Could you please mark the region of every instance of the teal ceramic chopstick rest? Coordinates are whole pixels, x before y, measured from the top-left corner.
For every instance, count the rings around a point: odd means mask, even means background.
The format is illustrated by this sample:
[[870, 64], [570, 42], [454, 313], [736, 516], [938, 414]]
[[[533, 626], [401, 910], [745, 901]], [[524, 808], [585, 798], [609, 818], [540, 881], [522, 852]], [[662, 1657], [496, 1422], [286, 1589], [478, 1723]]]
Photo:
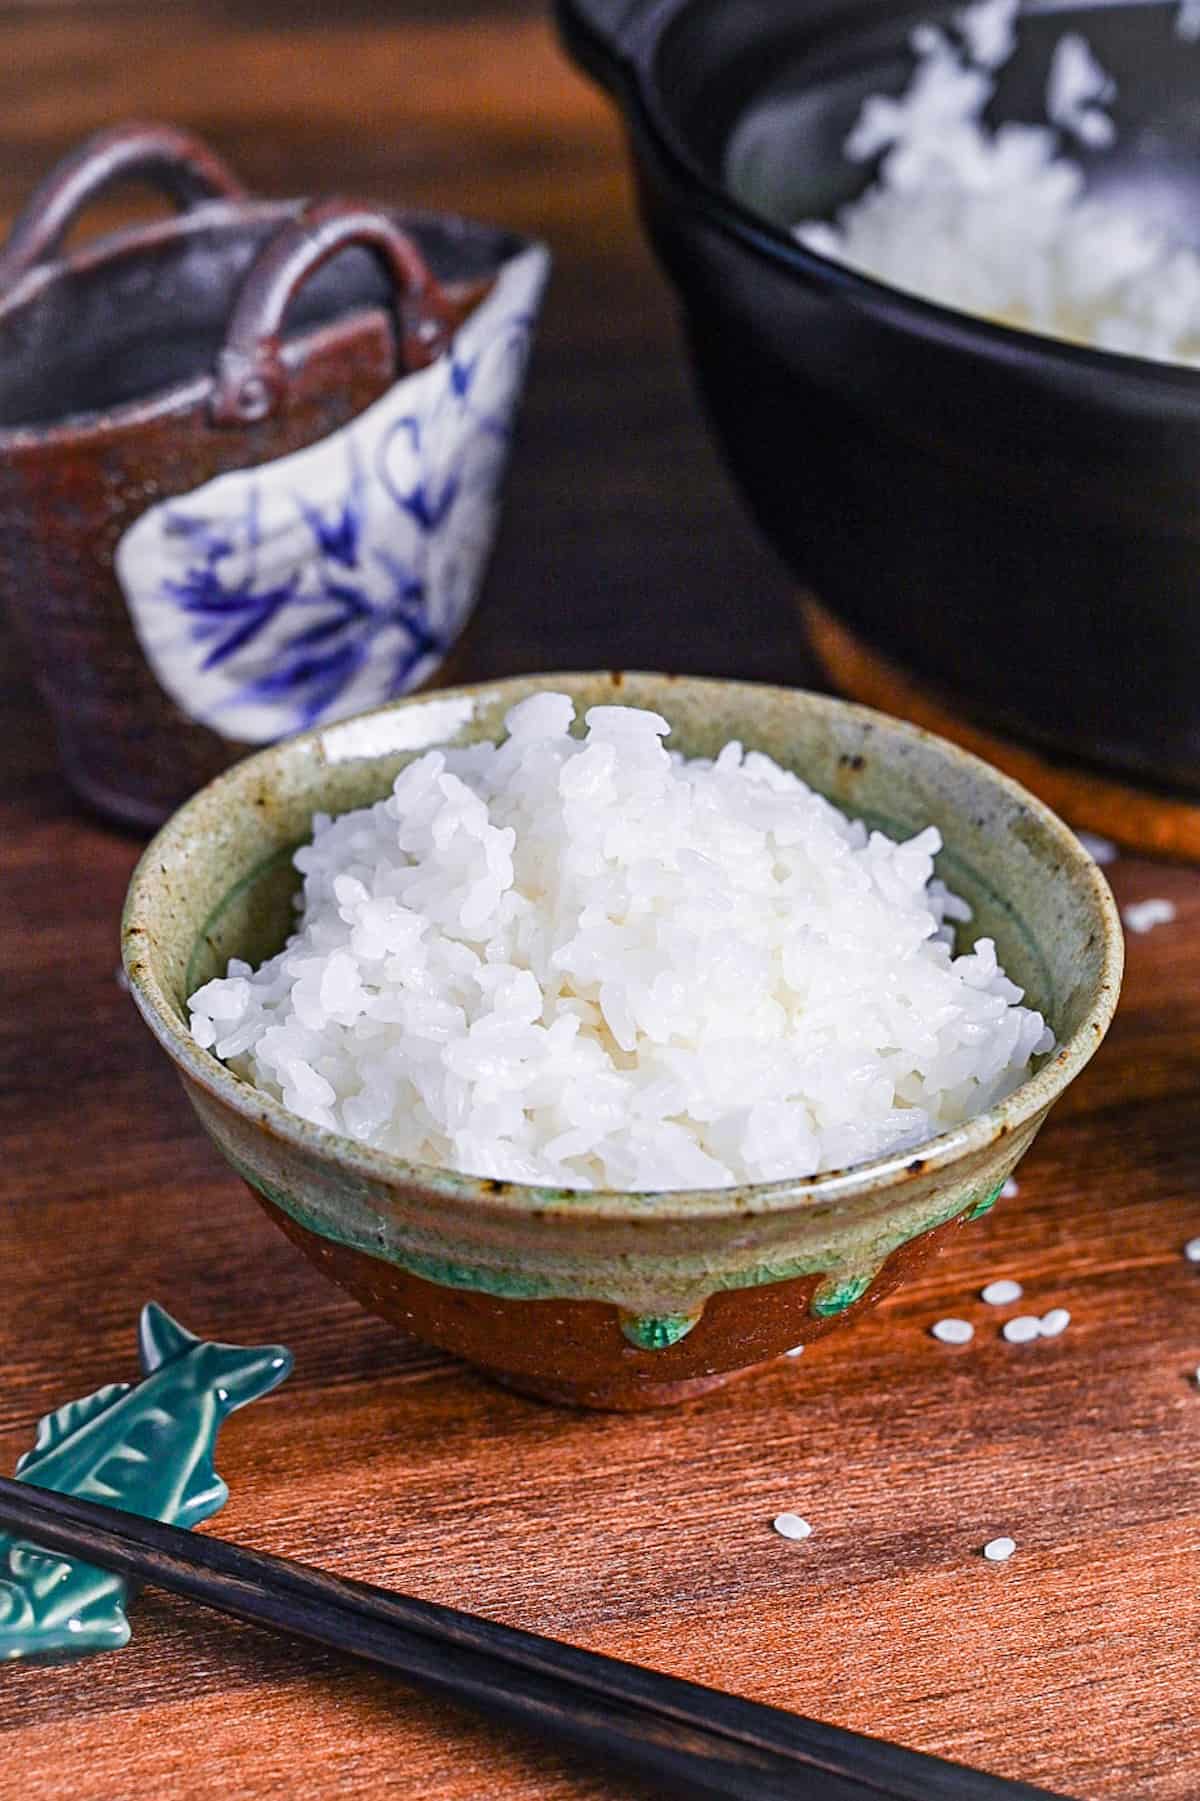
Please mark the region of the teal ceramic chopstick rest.
[[[292, 1369], [291, 1353], [280, 1345], [241, 1347], [200, 1340], [152, 1301], [143, 1308], [139, 1323], [139, 1355], [144, 1376], [135, 1384], [109, 1384], [84, 1398], [69, 1402], [40, 1421], [34, 1447], [17, 1463], [16, 1478], [36, 1486], [105, 1503], [142, 1516], [189, 1527], [219, 1511], [229, 1494], [212, 1461], [217, 1430], [229, 1413], [275, 1388]], [[123, 1578], [0, 1534], [0, 1660], [80, 1653], [121, 1647], [131, 1635], [125, 1609], [128, 1585]]]

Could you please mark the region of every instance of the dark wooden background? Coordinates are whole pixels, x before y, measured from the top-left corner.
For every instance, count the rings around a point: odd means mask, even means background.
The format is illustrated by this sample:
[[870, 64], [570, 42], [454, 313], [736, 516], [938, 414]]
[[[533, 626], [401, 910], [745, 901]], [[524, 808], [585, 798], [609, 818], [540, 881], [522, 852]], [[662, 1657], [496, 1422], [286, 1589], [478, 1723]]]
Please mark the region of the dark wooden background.
[[[6, 632], [0, 641], [0, 1464], [10, 1470], [44, 1409], [133, 1372], [135, 1314], [154, 1295], [207, 1336], [290, 1343], [297, 1371], [282, 1391], [230, 1421], [217, 1460], [233, 1491], [217, 1531], [1046, 1785], [1073, 1795], [1193, 1801], [1200, 1792], [1199, 1274], [1179, 1253], [1200, 1226], [1200, 884], [1193, 873], [1128, 860], [1111, 872], [1120, 901], [1166, 894], [1180, 907], [1177, 923], [1131, 942], [1126, 999], [1108, 1045], [1059, 1110], [1021, 1173], [1021, 1190], [928, 1275], [847, 1335], [673, 1414], [631, 1419], [557, 1412], [491, 1389], [438, 1354], [404, 1344], [323, 1283], [268, 1225], [208, 1147], [115, 977], [117, 912], [138, 845], [77, 813], [59, 781], [49, 733]], [[170, 117], [206, 132], [251, 182], [284, 194], [335, 187], [475, 212], [546, 236], [558, 258], [497, 551], [465, 675], [618, 662], [803, 682], [811, 678], [788, 579], [756, 540], [724, 481], [690, 391], [670, 300], [637, 233], [618, 133], [605, 106], [565, 64], [538, 7], [457, 0], [340, 7], [142, 4], [0, 11], [0, 209], [10, 213], [34, 179], [83, 132], [129, 115]], [[622, 1795], [628, 1787], [340, 1663], [147, 1595], [129, 1649], [71, 1668], [0, 1671], [0, 1797], [376, 1795], [539, 1801]], [[1006, 1347], [974, 1293], [999, 1274], [1019, 1276], [1035, 1309], [1068, 1305], [1074, 1324], [1055, 1344]], [[926, 1335], [947, 1311], [977, 1320], [977, 1342], [954, 1353]], [[791, 1507], [815, 1524], [806, 1545], [777, 1538], [769, 1520]], [[987, 1566], [978, 1549], [1000, 1532], [1019, 1542], [1011, 1565]]]

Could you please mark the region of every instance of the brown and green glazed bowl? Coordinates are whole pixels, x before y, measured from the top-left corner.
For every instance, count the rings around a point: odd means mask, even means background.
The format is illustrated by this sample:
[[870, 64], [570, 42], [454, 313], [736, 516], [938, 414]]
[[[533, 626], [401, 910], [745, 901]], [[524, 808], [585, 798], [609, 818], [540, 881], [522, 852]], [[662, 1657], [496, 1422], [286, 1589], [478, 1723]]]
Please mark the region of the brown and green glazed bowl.
[[[122, 931], [125, 963], [138, 1008], [176, 1066], [205, 1130], [283, 1230], [332, 1279], [403, 1331], [461, 1356], [502, 1381], [549, 1399], [625, 1410], [661, 1404], [695, 1393], [851, 1320], [989, 1208], [1058, 1097], [1099, 1046], [1117, 1003], [1123, 958], [1120, 924], [1105, 880], [1067, 827], [1018, 786], [942, 740], [873, 712], [815, 694], [732, 682], [605, 673], [516, 679], [409, 700], [282, 743], [243, 762], [189, 800], [150, 844], [131, 881]], [[337, 812], [384, 797], [404, 762], [433, 745], [500, 737], [508, 707], [545, 686], [570, 693], [581, 712], [594, 703], [652, 706], [672, 722], [671, 744], [692, 755], [712, 755], [732, 736], [790, 766], [844, 810], [901, 837], [935, 823], [946, 840], [938, 871], [975, 909], [967, 936], [992, 935], [1002, 962], [1052, 1024], [1059, 1046], [1005, 1102], [918, 1149], [811, 1179], [726, 1189], [645, 1194], [551, 1190], [409, 1164], [299, 1119], [202, 1050], [189, 1035], [185, 998], [236, 955], [257, 962], [280, 948], [292, 923], [293, 850], [309, 836], [313, 811]]]

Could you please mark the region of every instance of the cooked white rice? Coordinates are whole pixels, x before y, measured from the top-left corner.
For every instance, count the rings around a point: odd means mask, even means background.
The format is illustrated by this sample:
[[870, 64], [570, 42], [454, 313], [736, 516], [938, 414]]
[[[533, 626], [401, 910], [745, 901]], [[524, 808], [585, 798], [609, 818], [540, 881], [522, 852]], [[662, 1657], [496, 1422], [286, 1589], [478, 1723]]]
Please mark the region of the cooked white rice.
[[[803, 222], [796, 233], [810, 248], [882, 281], [953, 308], [1054, 337], [1157, 360], [1200, 366], [1200, 256], [1130, 209], [1087, 195], [1084, 171], [1063, 149], [1064, 137], [1098, 149], [1112, 143], [1116, 131], [1107, 109], [1116, 87], [1081, 37], [1068, 33], [1055, 46], [1045, 98], [1050, 125], [1009, 122], [992, 129], [982, 115], [997, 86], [993, 71], [1007, 61], [1015, 46], [1016, 0], [983, 0], [956, 17], [957, 37], [925, 24], [912, 35], [916, 68], [900, 97], [872, 96], [865, 103], [845, 146], [852, 161], [882, 156], [874, 183], [831, 222]], [[1179, 17], [1182, 37], [1191, 31], [1187, 9]]]
[[194, 1037], [301, 1117], [402, 1157], [482, 1175], [576, 1188], [677, 1189], [799, 1177], [911, 1146], [987, 1107], [1015, 1087], [1053, 1036], [999, 967], [991, 939], [955, 958], [952, 926], [970, 911], [932, 876], [941, 837], [933, 827], [900, 844], [851, 820], [767, 757], [730, 742], [713, 762], [667, 753], [668, 722], [652, 712], [600, 705], [587, 712], [585, 738], [568, 735], [575, 711], [567, 696], [541, 692], [510, 710], [506, 743], [428, 752], [401, 772], [388, 799], [337, 817], [315, 816], [312, 842], [294, 855], [303, 879], [298, 928], [283, 951], [255, 971], [241, 961], [190, 997]]

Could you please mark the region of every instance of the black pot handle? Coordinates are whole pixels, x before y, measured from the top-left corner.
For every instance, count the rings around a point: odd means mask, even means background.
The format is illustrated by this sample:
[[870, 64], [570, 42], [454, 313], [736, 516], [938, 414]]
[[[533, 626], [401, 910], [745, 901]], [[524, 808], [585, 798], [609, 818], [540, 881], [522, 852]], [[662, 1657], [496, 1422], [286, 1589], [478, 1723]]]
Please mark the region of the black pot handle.
[[238, 200], [245, 197], [245, 188], [222, 160], [197, 136], [166, 124], [129, 123], [96, 133], [60, 162], [37, 187], [17, 217], [0, 252], [0, 289], [11, 284], [37, 265], [53, 257], [81, 210], [109, 188], [124, 180], [143, 180], [165, 191], [182, 211], [213, 199]]
[[398, 353], [401, 373], [426, 367], [445, 351], [456, 329], [492, 284], [490, 280], [445, 289], [434, 277], [415, 241], [380, 210], [350, 201], [336, 199], [313, 203], [270, 237], [247, 274], [238, 293], [217, 367], [210, 413], [215, 424], [226, 426], [255, 424], [273, 415], [286, 390], [287, 370], [280, 348], [284, 317], [299, 288], [319, 268], [352, 244], [371, 250], [380, 261], [395, 289]]

